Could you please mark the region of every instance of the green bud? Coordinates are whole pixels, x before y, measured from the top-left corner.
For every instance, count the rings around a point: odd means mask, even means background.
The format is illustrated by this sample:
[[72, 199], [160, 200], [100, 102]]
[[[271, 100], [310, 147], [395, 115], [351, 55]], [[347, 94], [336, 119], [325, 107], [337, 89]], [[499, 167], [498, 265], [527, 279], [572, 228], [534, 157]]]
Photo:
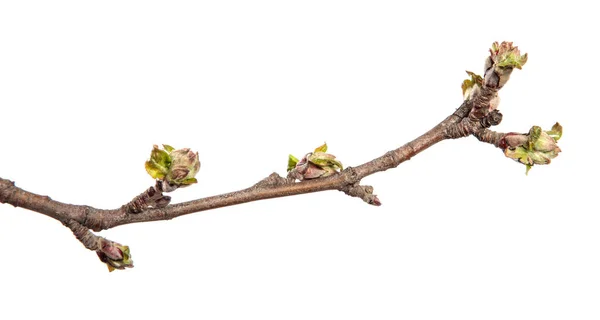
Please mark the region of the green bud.
[[166, 177], [167, 182], [172, 185], [176, 185], [181, 187], [189, 185], [197, 182], [195, 176], [198, 172], [200, 168], [200, 163], [198, 153], [194, 153], [188, 148], [173, 150], [170, 154], [172, 161], [172, 165]]
[[558, 122], [554, 124], [551, 130], [545, 132], [549, 135], [556, 141], [558, 141], [562, 136], [562, 132], [563, 128]]
[[200, 168], [200, 163], [198, 153], [194, 153], [189, 148], [177, 149], [165, 144], [163, 146], [164, 150], [159, 149], [155, 144], [151, 153], [150, 160], [146, 161], [145, 166], [147, 172], [152, 178], [164, 181], [166, 184], [164, 190], [166, 192], [172, 191], [180, 187], [184, 187], [197, 182], [195, 176], [198, 172]]
[[521, 69], [527, 61], [527, 54], [521, 55], [518, 47], [514, 46], [512, 42], [503, 42], [499, 45], [498, 42], [494, 42], [490, 51], [490, 55], [486, 60], [484, 69], [486, 70], [483, 79], [484, 85], [493, 88], [502, 88], [509, 79], [513, 69]]
[[320, 152], [325, 153], [327, 151], [328, 147], [326, 143], [324, 143], [324, 144], [316, 148], [315, 148], [314, 152], [317, 153], [315, 152]]
[[309, 162], [305, 162], [304, 166], [299, 166], [298, 168], [298, 172], [302, 174], [303, 179], [313, 179], [321, 177], [325, 177], [329, 175], [331, 175], [330, 171], [324, 169], [314, 164]]
[[294, 177], [300, 180], [311, 179], [330, 176], [338, 172], [338, 170], [343, 170], [343, 167], [340, 161], [336, 160], [336, 156], [326, 153], [328, 145], [325, 144], [315, 149], [315, 151], [307, 154], [300, 160], [291, 155], [289, 156], [288, 163], [288, 172], [290, 172], [290, 176]]
[[336, 157], [333, 155], [322, 152], [315, 152], [307, 155], [307, 160], [312, 163], [322, 168], [331, 168], [335, 170], [339, 169], [339, 171], [343, 169], [342, 163], [335, 159]]
[[545, 132], [541, 132], [537, 139], [533, 143], [533, 149], [538, 151], [545, 152], [549, 152], [557, 150], [557, 149], [560, 150], [557, 145], [556, 140], [555, 140], [549, 135]]
[[99, 242], [100, 250], [96, 251], [97, 254], [100, 260], [106, 264], [107, 264], [109, 272], [111, 272], [117, 269], [121, 270], [133, 267], [133, 260], [132, 262], [130, 251], [128, 246], [124, 246], [112, 241], [102, 238], [100, 238]]
[[527, 61], [527, 54], [521, 55], [519, 50], [517, 46], [513, 46], [513, 42], [503, 42], [499, 45], [498, 42], [494, 42], [490, 51], [490, 56], [495, 66], [501, 68], [513, 68], [522, 69], [522, 67]]
[[145, 166], [148, 173], [152, 178], [157, 179], [161, 179], [165, 177], [168, 173], [171, 165], [171, 158], [168, 152], [164, 150], [158, 149], [158, 145], [154, 145], [151, 153], [150, 160], [146, 161]]
[[539, 126], [533, 126], [527, 135], [523, 134], [509, 133], [501, 140], [500, 145], [504, 149], [504, 153], [507, 157], [515, 160], [527, 166], [527, 173], [534, 164], [540, 165], [549, 164], [552, 159], [556, 158], [561, 151], [556, 142], [562, 134], [562, 128], [558, 123], [553, 126], [553, 130], [549, 131], [543, 131]]

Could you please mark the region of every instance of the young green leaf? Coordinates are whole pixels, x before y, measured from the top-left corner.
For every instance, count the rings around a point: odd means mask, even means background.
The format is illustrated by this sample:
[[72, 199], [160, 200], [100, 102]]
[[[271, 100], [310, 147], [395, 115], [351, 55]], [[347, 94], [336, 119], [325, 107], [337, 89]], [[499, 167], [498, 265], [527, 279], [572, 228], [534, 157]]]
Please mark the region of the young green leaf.
[[171, 162], [171, 158], [167, 152], [163, 150], [160, 149], [155, 145], [151, 153], [150, 161], [161, 167], [163, 167], [167, 169], [170, 168]]
[[150, 161], [146, 161], [145, 164], [145, 168], [148, 174], [154, 179], [163, 179], [166, 175], [168, 171], [166, 168], [158, 166], [156, 163]]
[[183, 180], [182, 180], [180, 184], [183, 185], [190, 185], [196, 183], [197, 183], [197, 179], [195, 178], [188, 178]]
[[318, 147], [313, 151], [316, 152], [321, 152], [325, 153], [327, 150], [327, 145], [325, 142], [324, 144]]
[[470, 71], [465, 72], [469, 75], [470, 79], [468, 79], [464, 80], [461, 86], [464, 99], [466, 100], [470, 98], [475, 89], [482, 86], [483, 82], [483, 78], [481, 76], [474, 73]]
[[171, 153], [174, 149], [175, 151], [175, 148], [169, 145], [165, 144], [163, 144], [163, 147], [166, 152]]
[[550, 136], [556, 141], [558, 141], [562, 136], [562, 132], [563, 128], [558, 122], [554, 124], [551, 130], [545, 132]]
[[300, 161], [295, 157], [293, 155], [289, 154], [287, 170], [288, 172], [295, 168], [297, 163]]

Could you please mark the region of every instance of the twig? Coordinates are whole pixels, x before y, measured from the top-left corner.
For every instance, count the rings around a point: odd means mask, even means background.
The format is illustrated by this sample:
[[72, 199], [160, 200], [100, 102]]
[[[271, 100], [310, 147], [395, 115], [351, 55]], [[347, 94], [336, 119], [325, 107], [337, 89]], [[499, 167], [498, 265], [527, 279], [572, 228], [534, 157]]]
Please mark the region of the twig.
[[[198, 154], [186, 149], [175, 150], [166, 144], [163, 151], [155, 145], [151, 158], [146, 164], [146, 169], [157, 181], [155, 186], [151, 187], [128, 203], [115, 210], [104, 210], [82, 205], [64, 204], [48, 197], [35, 194], [16, 187], [12, 181], [0, 178], [0, 202], [38, 212], [60, 221], [71, 230], [87, 249], [97, 252], [100, 259], [108, 265], [110, 270], [127, 268], [133, 266], [129, 252], [129, 248], [95, 235], [90, 230], [99, 231], [127, 224], [171, 219], [188, 214], [261, 200], [331, 190], [338, 190], [376, 206], [382, 205], [372, 187], [360, 185], [362, 179], [372, 174], [394, 168], [442, 140], [462, 138], [473, 135], [482, 142], [489, 143], [506, 151], [505, 155], [526, 164], [528, 169], [534, 164], [546, 164], [561, 151], [555, 143], [562, 133], [562, 127], [556, 124], [552, 131], [544, 133], [537, 127], [533, 127], [529, 134], [501, 133], [486, 129], [500, 123], [502, 116], [498, 109], [498, 92], [505, 84], [514, 68], [520, 68], [526, 61], [526, 55], [521, 56], [517, 48], [510, 43], [494, 43], [486, 62], [484, 77], [469, 72], [471, 78], [463, 83], [464, 103], [453, 113], [430, 130], [412, 141], [375, 159], [355, 167], [349, 167], [339, 173], [332, 169], [323, 171], [323, 177], [296, 182], [296, 179], [304, 178], [297, 172], [291, 172], [287, 179], [275, 172], [247, 189], [171, 205], [169, 197], [162, 194], [197, 182], [194, 176], [200, 168]], [[325, 159], [329, 159], [341, 169], [341, 163], [332, 161], [333, 156], [320, 153]]]

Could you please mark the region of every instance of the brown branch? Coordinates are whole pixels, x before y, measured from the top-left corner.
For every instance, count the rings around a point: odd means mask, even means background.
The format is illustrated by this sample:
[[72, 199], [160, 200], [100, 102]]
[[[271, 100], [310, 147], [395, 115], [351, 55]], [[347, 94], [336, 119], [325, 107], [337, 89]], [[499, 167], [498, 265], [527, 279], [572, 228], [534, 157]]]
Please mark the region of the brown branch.
[[381, 205], [381, 203], [377, 196], [373, 194], [374, 190], [372, 186], [363, 186], [358, 184], [354, 184], [356, 185], [347, 186], [339, 190], [350, 196], [361, 198], [365, 202], [372, 205], [379, 206]]
[[473, 134], [478, 140], [482, 142], [491, 144], [498, 148], [501, 148], [503, 149], [507, 146], [501, 146], [501, 142], [505, 135], [505, 133], [493, 131], [494, 130], [485, 129], [483, 129], [478, 131]]
[[74, 220], [84, 225], [88, 226], [88, 218], [93, 214], [98, 214], [102, 215], [106, 212], [112, 212], [112, 210], [107, 210], [97, 209], [89, 206], [81, 205], [66, 204], [52, 199], [48, 196], [39, 195], [21, 189], [15, 186], [14, 182], [0, 178], [0, 203], [8, 203], [15, 207], [19, 207], [43, 214], [60, 221]]
[[389, 152], [380, 157], [354, 168], [348, 168], [337, 174], [324, 178], [295, 182], [282, 177], [275, 173], [253, 186], [246, 189], [168, 206], [164, 208], [152, 208], [136, 214], [131, 214], [128, 205], [112, 210], [103, 210], [85, 206], [71, 205], [58, 202], [44, 196], [40, 196], [16, 187], [13, 182], [0, 178], [0, 202], [7, 203], [41, 213], [61, 221], [73, 220], [86, 227], [97, 231], [107, 229], [126, 224], [151, 221], [166, 220], [192, 213], [266, 199], [331, 190], [338, 190], [343, 191], [352, 196], [364, 198], [366, 192], [358, 192], [355, 188], [364, 177], [395, 167], [438, 142], [446, 138], [448, 127], [461, 118], [452, 115], [435, 127], [423, 135], [399, 148]]
[[161, 180], [157, 180], [155, 186], [153, 186], [134, 198], [133, 200], [123, 206], [122, 209], [129, 213], [139, 213], [144, 211], [150, 208], [163, 208], [167, 206], [171, 201], [171, 197], [163, 195], [163, 183]]
[[[328, 177], [298, 182], [284, 178], [275, 173], [247, 189], [162, 207], [156, 204], [156, 200], [163, 196], [160, 190], [153, 187], [120, 208], [112, 210], [104, 210], [86, 206], [66, 204], [53, 200], [46, 196], [40, 196], [16, 187], [13, 182], [0, 178], [0, 202], [7, 203], [44, 214], [60, 221], [74, 221], [88, 228], [96, 231], [103, 230], [126, 224], [172, 219], [184, 215], [229, 206], [261, 200], [331, 190], [339, 190], [351, 196], [358, 197], [371, 204], [378, 204], [379, 200], [374, 194], [371, 186], [360, 186], [360, 182], [364, 177], [393, 168], [442, 140], [466, 136], [481, 129], [481, 121], [472, 119], [471, 112], [475, 107], [481, 109], [480, 103], [489, 103], [489, 97], [479, 97], [464, 103], [451, 115], [426, 133], [408, 143], [377, 158], [356, 167], [350, 167], [337, 174]], [[479, 96], [495, 94], [496, 90], [482, 91]], [[147, 205], [149, 200], [154, 201], [154, 205]]]
[[[129, 252], [129, 248], [95, 235], [89, 229], [97, 231], [132, 223], [166, 220], [193, 213], [261, 200], [331, 190], [338, 190], [373, 205], [381, 205], [380, 201], [373, 193], [373, 187], [360, 185], [362, 179], [372, 174], [394, 168], [442, 140], [459, 138], [473, 135], [483, 142], [489, 143], [497, 147], [506, 148], [503, 143], [517, 144], [528, 137], [514, 134], [509, 142], [505, 134], [492, 131], [486, 128], [499, 124], [503, 117], [497, 109], [498, 101], [498, 90], [504, 86], [513, 69], [506, 62], [513, 63], [514, 67], [520, 68], [526, 61], [526, 55], [520, 56], [517, 49], [510, 43], [495, 44], [487, 60], [484, 77], [473, 77], [463, 83], [463, 92], [466, 100], [456, 111], [430, 130], [412, 141], [375, 159], [355, 167], [349, 167], [338, 173], [325, 177], [297, 182], [294, 176], [284, 178], [274, 173], [250, 187], [242, 190], [204, 198], [169, 206], [170, 198], [162, 192], [170, 192], [181, 186], [194, 182], [193, 174], [188, 176], [190, 172], [196, 173], [200, 165], [196, 155], [188, 149], [176, 152], [179, 160], [194, 160], [192, 168], [182, 166], [174, 177], [180, 179], [183, 185], [175, 185], [157, 180], [156, 184], [120, 208], [112, 210], [104, 210], [82, 205], [74, 205], [62, 203], [45, 196], [35, 194], [16, 187], [12, 181], [0, 178], [0, 203], [6, 203], [44, 214], [60, 221], [71, 230], [87, 249], [96, 251], [101, 260], [109, 266], [109, 270], [121, 269], [133, 266]], [[147, 162], [147, 168], [153, 169], [152, 163]], [[511, 59], [506, 58], [507, 51], [512, 54]], [[163, 153], [155, 147], [154, 153]]]
[[71, 230], [76, 238], [88, 249], [94, 251], [101, 249], [101, 242], [100, 244], [102, 238], [96, 235], [89, 231], [89, 229], [72, 219], [68, 219], [62, 223]]

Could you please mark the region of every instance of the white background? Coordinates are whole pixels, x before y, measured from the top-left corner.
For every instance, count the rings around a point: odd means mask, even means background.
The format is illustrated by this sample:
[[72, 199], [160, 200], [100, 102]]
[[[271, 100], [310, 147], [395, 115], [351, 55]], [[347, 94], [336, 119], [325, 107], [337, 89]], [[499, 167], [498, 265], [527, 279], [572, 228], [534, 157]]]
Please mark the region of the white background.
[[504, 120], [497, 130], [526, 132], [532, 124], [548, 128], [557, 120], [564, 126], [563, 153], [549, 166], [535, 166], [527, 177], [524, 166], [505, 158], [501, 151], [470, 138], [442, 142], [393, 170], [367, 177], [384, 205], [376, 208], [336, 191], [264, 201], [190, 215], [170, 221], [128, 225], [99, 233], [131, 247], [136, 268], [109, 273], [93, 252], [87, 251], [61, 223], [40, 214], [0, 204], [0, 318], [5, 319], [127, 319], [600, 319], [600, 279], [597, 148], [598, 78], [597, 10], [578, 2], [473, 2], [323, 1], [0, 1], [0, 176], [15, 181], [19, 187], [60, 201], [116, 209], [152, 184], [143, 165], [154, 143], [198, 149], [202, 163], [198, 184], [173, 194], [174, 203], [245, 188], [275, 171], [284, 175], [289, 152], [299, 156], [326, 141], [344, 165], [356, 166], [412, 140], [451, 113], [462, 102], [460, 85], [467, 69], [481, 73], [490, 43], [509, 39], [530, 55], [526, 67], [516, 72], [501, 93]]

